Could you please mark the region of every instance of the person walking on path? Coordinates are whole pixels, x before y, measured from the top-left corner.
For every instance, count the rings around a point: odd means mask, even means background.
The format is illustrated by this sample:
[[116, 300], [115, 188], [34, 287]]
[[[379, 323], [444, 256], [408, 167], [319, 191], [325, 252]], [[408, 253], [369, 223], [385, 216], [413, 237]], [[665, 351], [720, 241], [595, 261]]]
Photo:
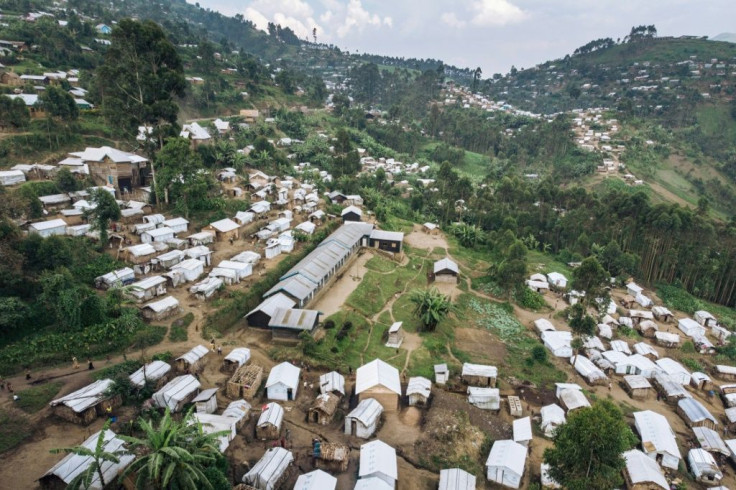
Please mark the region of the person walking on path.
[[219, 356], [223, 355], [222, 354], [222, 347], [220, 344], [217, 348], [218, 357]]
[[88, 370], [93, 370], [94, 368], [94, 367], [93, 363], [91, 359], [92, 358], [88, 359]]
[[73, 365], [73, 369], [78, 369], [79, 367], [79, 363], [76, 357], [73, 357], [72, 360]]

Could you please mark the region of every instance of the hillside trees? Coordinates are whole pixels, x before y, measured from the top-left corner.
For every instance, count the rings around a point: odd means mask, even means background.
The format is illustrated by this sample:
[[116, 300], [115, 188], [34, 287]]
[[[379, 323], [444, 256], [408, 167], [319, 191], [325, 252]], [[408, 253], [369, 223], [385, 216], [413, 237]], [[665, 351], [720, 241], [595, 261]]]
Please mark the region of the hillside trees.
[[586, 407], [570, 413], [566, 423], [558, 428], [553, 439], [555, 447], [544, 450], [544, 461], [550, 465], [549, 475], [557, 482], [565, 488], [572, 490], [583, 490], [593, 488], [615, 488], [623, 485], [622, 470], [625, 464], [622, 454], [636, 444], [636, 437], [626, 423], [619, 408], [607, 400], [599, 400], [591, 407]]
[[96, 188], [91, 191], [90, 196], [90, 201], [95, 207], [86, 212], [87, 218], [92, 224], [92, 229], [98, 231], [100, 235], [100, 243], [103, 247], [107, 245], [108, 241], [108, 228], [111, 221], [118, 221], [121, 217], [121, 213], [119, 205], [115, 199], [114, 195], [104, 189]]
[[[96, 70], [96, 88], [100, 95], [103, 113], [112, 126], [119, 128], [125, 135], [132, 136], [136, 134], [139, 126], [149, 126], [153, 128], [153, 136], [157, 138], [159, 147], [163, 146], [164, 137], [176, 124], [179, 108], [174, 98], [184, 94], [186, 84], [183, 73], [183, 66], [175, 47], [167, 38], [161, 27], [153, 21], [148, 20], [141, 22], [123, 18], [112, 32], [112, 44], [106, 54], [104, 63]], [[155, 167], [151, 164], [152, 182], [156, 185]]]
[[8, 97], [4, 97], [0, 96], [0, 119], [3, 123], [15, 128], [21, 128], [27, 126], [30, 121], [30, 115], [22, 99], [12, 99]]
[[122, 19], [113, 31], [112, 44], [106, 54], [104, 63], [97, 70], [97, 89], [102, 96], [103, 112], [112, 125], [131, 135], [136, 134], [138, 126], [147, 125], [158, 129], [162, 126], [175, 124], [178, 113], [178, 106], [174, 98], [183, 95], [186, 86], [183, 74], [183, 66], [175, 47], [167, 38], [161, 27], [152, 21], [139, 22], [129, 19]]

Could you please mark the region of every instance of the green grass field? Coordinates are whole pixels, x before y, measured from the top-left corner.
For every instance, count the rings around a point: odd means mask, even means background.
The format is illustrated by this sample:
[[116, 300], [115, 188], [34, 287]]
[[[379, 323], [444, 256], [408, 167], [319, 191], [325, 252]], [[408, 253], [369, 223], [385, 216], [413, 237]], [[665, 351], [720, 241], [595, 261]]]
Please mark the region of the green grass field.
[[53, 400], [63, 385], [62, 381], [56, 381], [31, 387], [16, 393], [19, 399], [14, 405], [27, 413], [31, 414], [37, 412], [47, 406], [50, 401]]
[[19, 444], [25, 439], [31, 435], [33, 428], [30, 420], [20, 412], [4, 409], [0, 409], [0, 453], [3, 453], [13, 448]]

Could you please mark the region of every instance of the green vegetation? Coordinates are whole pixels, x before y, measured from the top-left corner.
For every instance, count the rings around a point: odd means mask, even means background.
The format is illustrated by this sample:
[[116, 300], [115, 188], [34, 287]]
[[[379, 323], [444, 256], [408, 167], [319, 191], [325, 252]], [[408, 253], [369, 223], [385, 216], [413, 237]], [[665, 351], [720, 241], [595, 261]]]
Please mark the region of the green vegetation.
[[173, 342], [180, 342], [188, 340], [188, 329], [189, 325], [193, 322], [194, 318], [193, 313], [189, 312], [183, 317], [176, 320], [172, 322], [171, 327], [169, 333], [169, 340]]
[[[386, 304], [392, 296], [414, 286], [425, 285], [426, 264], [423, 258], [411, 256], [407, 267], [398, 267], [388, 259], [377, 256], [370, 261], [375, 261], [368, 272], [363, 277], [360, 284], [347, 299], [346, 304], [367, 317], [377, 314]], [[387, 273], [378, 273], [378, 269], [392, 271]]]
[[33, 430], [33, 426], [29, 418], [20, 412], [3, 408], [0, 411], [0, 454], [5, 452], [15, 447], [32, 435]]
[[716, 316], [720, 324], [721, 324], [732, 330], [736, 328], [736, 310], [716, 304], [707, 302], [697, 298], [680, 287], [662, 283], [657, 284], [657, 294], [667, 307], [682, 311], [688, 314], [693, 315], [696, 311], [705, 310]]
[[557, 430], [553, 439], [555, 447], [544, 450], [544, 461], [550, 465], [550, 476], [566, 488], [573, 490], [581, 490], [589, 488], [604, 488], [623, 485], [623, 478], [621, 472], [625, 465], [622, 453], [636, 445], [637, 439], [625, 421], [619, 408], [607, 400], [598, 400], [593, 406], [580, 409], [570, 414], [566, 423]]
[[48, 406], [49, 402], [54, 399], [64, 383], [59, 381], [42, 384], [25, 389], [16, 393], [19, 399], [14, 405], [29, 414], [35, 413]]

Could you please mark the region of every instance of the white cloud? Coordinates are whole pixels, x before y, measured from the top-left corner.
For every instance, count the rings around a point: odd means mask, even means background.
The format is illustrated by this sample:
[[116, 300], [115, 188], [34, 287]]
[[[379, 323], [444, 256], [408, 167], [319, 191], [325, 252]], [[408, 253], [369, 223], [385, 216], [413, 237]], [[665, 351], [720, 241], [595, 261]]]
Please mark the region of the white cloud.
[[494, 26], [501, 26], [522, 21], [527, 17], [527, 14], [517, 6], [509, 2], [509, 0], [476, 0], [467, 5], [467, 10], [470, 16], [469, 20], [460, 19], [455, 12], [444, 12], [440, 17], [442, 21], [449, 26], [455, 28], [463, 28], [469, 23], [479, 27]]
[[520, 8], [506, 0], [479, 0], [471, 4], [470, 9], [475, 13], [471, 21], [474, 25], [483, 26], [488, 26], [493, 25], [500, 26], [521, 21], [527, 16]]
[[465, 26], [467, 22], [460, 20], [454, 12], [444, 12], [441, 16], [441, 20], [446, 24], [451, 27], [456, 28], [461, 28]]
[[363, 5], [362, 0], [321, 0], [322, 12], [315, 15], [314, 10], [308, 0], [252, 0], [244, 11], [244, 17], [252, 21], [259, 29], [266, 30], [268, 22], [291, 28], [299, 38], [311, 37], [313, 28], [317, 28], [320, 41], [338, 38], [343, 39], [354, 33], [361, 33], [367, 28], [393, 28], [393, 18], [389, 16], [382, 16], [367, 10]]
[[267, 25], [269, 21], [267, 17], [257, 10], [251, 7], [249, 7], [244, 10], [243, 17], [251, 21], [252, 21], [257, 28], [264, 31], [267, 29]]

